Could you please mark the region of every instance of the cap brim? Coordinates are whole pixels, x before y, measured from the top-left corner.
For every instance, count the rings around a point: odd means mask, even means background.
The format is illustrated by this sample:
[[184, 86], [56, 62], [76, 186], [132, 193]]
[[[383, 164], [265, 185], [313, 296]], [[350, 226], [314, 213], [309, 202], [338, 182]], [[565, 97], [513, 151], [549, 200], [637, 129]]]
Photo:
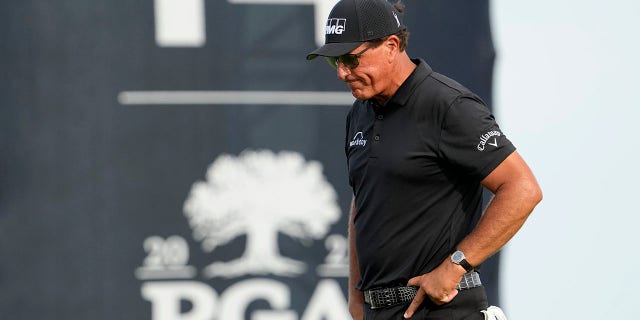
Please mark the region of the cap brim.
[[335, 57], [343, 55], [348, 53], [352, 51], [364, 42], [351, 42], [349, 43], [328, 43], [308, 54], [306, 57], [307, 60], [311, 60], [316, 58], [318, 56]]

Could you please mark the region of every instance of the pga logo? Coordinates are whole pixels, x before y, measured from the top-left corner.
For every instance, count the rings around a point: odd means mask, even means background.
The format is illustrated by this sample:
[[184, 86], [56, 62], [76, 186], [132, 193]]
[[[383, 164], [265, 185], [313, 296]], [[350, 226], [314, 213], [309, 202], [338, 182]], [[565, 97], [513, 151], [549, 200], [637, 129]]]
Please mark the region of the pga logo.
[[[165, 238], [153, 235], [144, 241], [143, 246], [148, 254], [141, 267], [135, 270], [136, 277], [144, 281], [141, 287], [141, 296], [151, 303], [151, 320], [350, 320], [347, 301], [337, 278], [345, 278], [348, 274], [348, 241], [342, 234], [328, 234], [341, 215], [336, 192], [323, 173], [322, 164], [317, 161], [307, 161], [302, 154], [292, 151], [275, 152], [266, 150], [245, 150], [238, 156], [222, 154], [208, 167], [205, 180], [193, 184], [183, 207], [195, 240], [201, 243], [204, 252], [212, 252], [241, 236], [245, 238], [244, 248], [237, 259], [221, 261], [214, 251], [213, 262], [203, 268], [201, 274], [206, 279], [217, 279], [210, 283], [194, 280], [199, 273], [197, 267], [189, 265], [189, 245], [182, 236], [176, 235]], [[327, 252], [324, 262], [314, 268], [319, 281], [304, 282], [315, 287], [306, 302], [300, 301], [302, 288], [308, 290], [309, 286], [290, 286], [291, 280], [282, 278], [306, 278], [314, 273], [309, 261], [281, 255], [279, 234], [309, 245], [315, 240], [324, 239]], [[228, 280], [241, 277], [220, 291], [219, 278]], [[269, 305], [255, 311], [254, 301]], [[191, 308], [184, 308], [186, 302]]]
[[327, 20], [327, 23], [325, 31], [327, 35], [336, 34], [340, 35], [345, 31], [346, 19], [342, 18], [331, 18]]

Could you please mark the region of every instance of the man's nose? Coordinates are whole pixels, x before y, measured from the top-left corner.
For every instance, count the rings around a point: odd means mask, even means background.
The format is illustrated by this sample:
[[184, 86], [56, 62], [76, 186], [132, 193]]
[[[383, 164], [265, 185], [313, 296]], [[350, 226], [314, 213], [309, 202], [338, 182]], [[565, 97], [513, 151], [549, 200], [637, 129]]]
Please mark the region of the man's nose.
[[344, 81], [345, 81], [346, 77], [347, 76], [351, 73], [351, 69], [345, 66], [342, 62], [338, 61], [336, 68], [338, 78]]

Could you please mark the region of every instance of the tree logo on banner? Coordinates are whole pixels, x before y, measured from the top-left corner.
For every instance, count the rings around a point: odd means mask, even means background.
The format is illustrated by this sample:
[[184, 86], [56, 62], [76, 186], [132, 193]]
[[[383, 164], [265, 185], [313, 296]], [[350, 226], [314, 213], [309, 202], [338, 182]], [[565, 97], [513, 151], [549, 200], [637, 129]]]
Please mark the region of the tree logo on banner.
[[[303, 320], [350, 320], [346, 297], [338, 278], [345, 278], [348, 273], [348, 242], [343, 234], [328, 234], [331, 226], [339, 220], [341, 214], [334, 188], [324, 177], [322, 165], [316, 161], [307, 161], [297, 152], [285, 151], [277, 153], [269, 150], [246, 150], [237, 156], [222, 154], [208, 168], [204, 180], [193, 184], [183, 205], [183, 211], [192, 230], [192, 236], [206, 252], [219, 253], [214, 262], [202, 267], [189, 264], [190, 252], [188, 241], [181, 235], [161, 236], [155, 234], [142, 241], [146, 256], [135, 272], [136, 278], [143, 281], [140, 290], [142, 297], [151, 304], [151, 320], [231, 320], [254, 319]], [[280, 233], [309, 245], [322, 238], [327, 252], [323, 262], [314, 268], [318, 277], [309, 277], [314, 271], [306, 263], [281, 254], [278, 239]], [[199, 274], [205, 278], [241, 278], [222, 288], [217, 280], [215, 285], [197, 279]], [[287, 284], [291, 281], [299, 282], [300, 276], [310, 285], [303, 288]], [[244, 248], [236, 248], [234, 239], [246, 236]], [[223, 262], [221, 256], [229, 257], [229, 253], [235, 258]]]
[[205, 181], [195, 182], [184, 205], [184, 212], [193, 231], [194, 240], [200, 241], [204, 251], [211, 252], [217, 247], [225, 244], [242, 235], [246, 235], [246, 243], [243, 256], [228, 262], [213, 262], [202, 271], [206, 277], [237, 277], [249, 274], [269, 274], [292, 277], [305, 273], [307, 268], [304, 262], [285, 257], [280, 254], [278, 244], [278, 234], [282, 233], [309, 245], [312, 240], [325, 238], [331, 225], [339, 219], [340, 213], [336, 193], [322, 173], [322, 165], [316, 161], [306, 161], [299, 153], [288, 151], [277, 153], [267, 150], [254, 151], [246, 150], [238, 156], [220, 155], [208, 168]]

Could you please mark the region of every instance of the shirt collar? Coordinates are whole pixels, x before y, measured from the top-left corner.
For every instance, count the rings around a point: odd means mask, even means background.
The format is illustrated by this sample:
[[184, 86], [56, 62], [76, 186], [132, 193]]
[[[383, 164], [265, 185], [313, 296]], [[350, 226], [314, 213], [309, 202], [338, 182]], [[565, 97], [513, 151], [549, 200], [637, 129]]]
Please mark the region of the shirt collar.
[[389, 105], [404, 106], [418, 85], [424, 81], [433, 71], [431, 67], [422, 59], [411, 59], [416, 65], [416, 67], [410, 75], [402, 84], [398, 89], [394, 95], [387, 101], [386, 105], [389, 106]]

